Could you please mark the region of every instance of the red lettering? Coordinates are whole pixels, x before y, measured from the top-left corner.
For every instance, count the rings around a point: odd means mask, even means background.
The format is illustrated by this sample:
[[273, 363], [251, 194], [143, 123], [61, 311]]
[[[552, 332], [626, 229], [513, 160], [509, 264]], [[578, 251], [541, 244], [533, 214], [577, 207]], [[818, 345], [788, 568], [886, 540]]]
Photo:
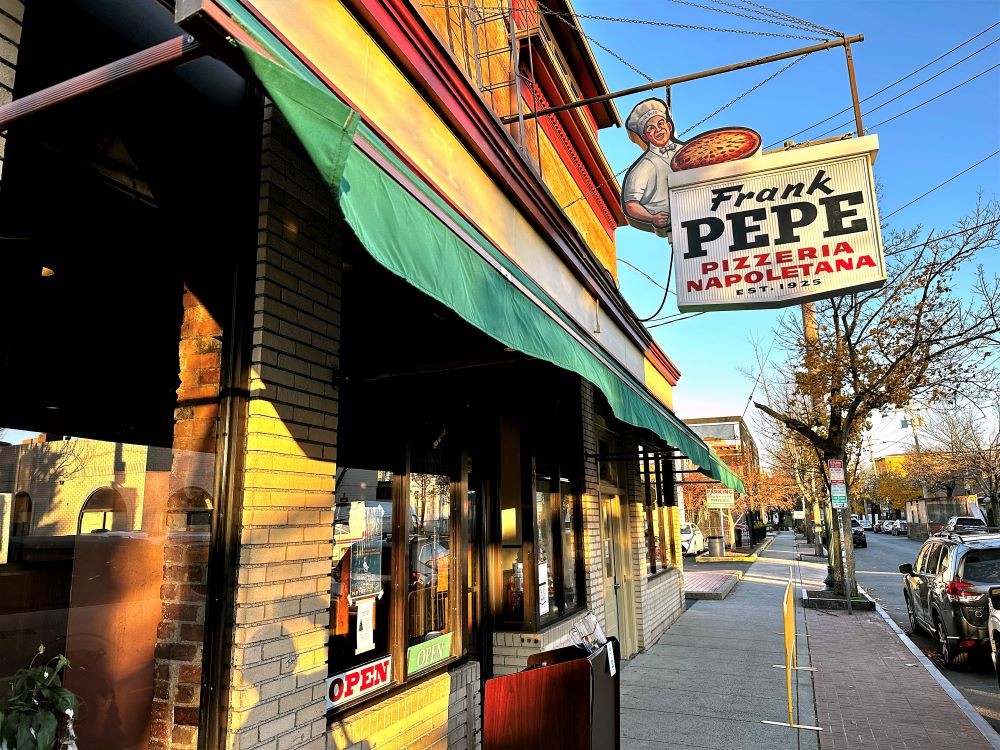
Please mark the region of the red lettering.
[[338, 677], [332, 680], [329, 690], [329, 695], [332, 702], [337, 702], [343, 696], [344, 686], [344, 681]]
[[853, 253], [854, 251], [852, 247], [846, 242], [841, 242], [836, 245], [836, 247], [834, 251], [834, 255], [845, 253]]
[[856, 268], [867, 267], [875, 268], [876, 264], [873, 258], [867, 255], [862, 255], [857, 260]]
[[802, 271], [802, 276], [806, 276], [810, 275], [810, 272], [812, 268], [812, 264], [804, 264], [797, 267]]
[[849, 271], [853, 269], [853, 259], [851, 258], [842, 259], [838, 258], [835, 262], [837, 271]]
[[768, 268], [766, 272], [765, 278], [769, 281], [778, 281], [783, 278], [780, 271], [777, 269], [772, 269]]
[[757, 262], [754, 266], [759, 267], [770, 265], [769, 258], [768, 254], [759, 254], [754, 256]]
[[352, 695], [354, 691], [354, 687], [360, 682], [360, 674], [357, 672], [353, 672], [346, 675], [346, 684], [345, 697], [348, 697]]
[[707, 274], [713, 271], [718, 270], [719, 266], [718, 262], [706, 262], [702, 264], [701, 269], [702, 274]]
[[702, 291], [703, 289], [701, 280], [689, 280], [687, 283], [687, 291], [689, 292]]
[[792, 252], [789, 250], [780, 250], [775, 253], [775, 261], [778, 263], [787, 263], [793, 260]]
[[747, 273], [745, 277], [746, 282], [752, 284], [759, 283], [763, 278], [763, 273], [759, 271], [752, 271]]
[[705, 285], [705, 289], [722, 289], [722, 283], [718, 277], [710, 277], [707, 281]]
[[749, 267], [749, 256], [739, 256], [732, 259], [735, 261], [734, 270], [740, 270], [745, 269]]
[[816, 248], [810, 247], [803, 248], [798, 248], [798, 260], [812, 259], [816, 259]]
[[382, 662], [374, 665], [374, 669], [378, 678], [378, 684], [384, 683], [388, 678], [388, 662]]
[[799, 267], [795, 266], [786, 266], [781, 269], [783, 279], [797, 278], [798, 276]]
[[733, 284], [740, 282], [742, 278], [740, 274], [727, 274], [724, 278], [725, 286], [727, 287]]
[[366, 690], [374, 686], [376, 682], [374, 679], [374, 668], [370, 666], [364, 669], [361, 673], [362, 679], [361, 686], [361, 690]]
[[829, 262], [822, 261], [817, 263], [815, 269], [815, 273], [827, 272], [828, 273], [834, 271]]

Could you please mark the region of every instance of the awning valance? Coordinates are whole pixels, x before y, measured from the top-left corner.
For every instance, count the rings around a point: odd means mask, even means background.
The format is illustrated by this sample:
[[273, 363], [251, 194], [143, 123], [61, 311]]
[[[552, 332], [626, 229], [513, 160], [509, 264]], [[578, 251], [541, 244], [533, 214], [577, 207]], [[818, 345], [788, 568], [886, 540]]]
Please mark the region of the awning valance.
[[511, 348], [580, 375], [602, 391], [618, 420], [648, 429], [689, 457], [706, 474], [741, 492], [744, 485], [693, 431], [668, 410], [628, 371], [594, 341], [537, 284], [408, 168], [361, 118], [306, 68], [297, 57], [274, 40], [246, 13], [241, 19], [273, 54], [273, 61], [243, 47], [244, 54], [266, 91], [291, 126], [335, 196], [347, 222], [365, 249], [379, 264], [455, 312], [468, 323]]

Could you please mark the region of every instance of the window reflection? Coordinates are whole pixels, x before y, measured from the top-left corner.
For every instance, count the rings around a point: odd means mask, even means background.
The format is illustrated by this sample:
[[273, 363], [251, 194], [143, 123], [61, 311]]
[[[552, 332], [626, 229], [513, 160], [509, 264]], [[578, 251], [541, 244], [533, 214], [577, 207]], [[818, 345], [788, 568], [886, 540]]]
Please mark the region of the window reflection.
[[410, 489], [409, 510], [412, 526], [409, 542], [409, 586], [407, 607], [411, 645], [435, 638], [451, 631], [449, 598], [451, 581], [451, 554], [450, 550], [451, 528], [450, 477], [442, 474], [411, 473], [409, 484]]

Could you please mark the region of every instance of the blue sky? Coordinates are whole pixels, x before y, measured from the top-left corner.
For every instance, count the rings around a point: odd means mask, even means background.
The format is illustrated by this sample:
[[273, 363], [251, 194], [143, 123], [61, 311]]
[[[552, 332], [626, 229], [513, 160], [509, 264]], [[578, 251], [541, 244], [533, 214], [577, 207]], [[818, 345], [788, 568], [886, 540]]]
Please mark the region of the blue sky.
[[[880, 147], [874, 173], [884, 189], [879, 209], [884, 216], [1000, 149], [1000, 67], [1000, 35], [1000, 24], [898, 85], [862, 104], [864, 113], [940, 72], [933, 80], [864, 117], [865, 129], [879, 135]], [[865, 40], [852, 46], [860, 98], [873, 94], [1000, 21], [1000, 3], [989, 0], [839, 0], [835, 2], [773, 1], [759, 4], [850, 36], [863, 34]], [[775, 323], [781, 314], [799, 315], [798, 306], [781, 311], [716, 312], [651, 329], [683, 374], [675, 393], [675, 409], [681, 417], [744, 414], [756, 374], [753, 341], [768, 349]], [[822, 40], [712, 32], [581, 18], [585, 33], [656, 81], [813, 45]], [[783, 142], [794, 133], [852, 105], [844, 51], [840, 48], [814, 53], [682, 137], [724, 125], [745, 125], [760, 132], [766, 145]], [[796, 35], [802, 31], [716, 12], [712, 8], [735, 12], [742, 0], [640, 3], [633, 0], [573, 0], [576, 13]], [[985, 198], [1000, 197], [1000, 156], [995, 156], [888, 219], [892, 226], [944, 230], [967, 212], [981, 189]], [[679, 133], [788, 64], [784, 61], [677, 85], [671, 91], [673, 114]], [[670, 252], [666, 241], [631, 227], [617, 233], [618, 256], [664, 284]], [[640, 318], [652, 314], [661, 302], [662, 290], [624, 263], [619, 268], [620, 288]], [[648, 80], [591, 41], [591, 46], [612, 91], [640, 85]], [[641, 153], [622, 128], [604, 130], [599, 138], [614, 171], [626, 169]], [[899, 429], [899, 414], [875, 425], [874, 454], [903, 451], [910, 432]], [[798, 142], [855, 130], [852, 109], [794, 138]], [[622, 119], [648, 93], [616, 100]], [[884, 124], [877, 124], [957, 86], [953, 92]], [[988, 272], [1000, 273], [997, 257], [982, 258]], [[671, 294], [661, 315], [677, 312]], [[971, 58], [941, 73], [970, 54]]]

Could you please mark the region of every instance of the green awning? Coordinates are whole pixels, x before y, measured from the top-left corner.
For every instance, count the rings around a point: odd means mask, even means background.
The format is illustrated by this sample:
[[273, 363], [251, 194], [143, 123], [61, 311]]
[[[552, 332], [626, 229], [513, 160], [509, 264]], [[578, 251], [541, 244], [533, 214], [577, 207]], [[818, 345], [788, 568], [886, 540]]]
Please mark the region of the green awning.
[[[285, 47], [269, 43], [258, 26], [256, 35], [283, 65], [271, 61], [244, 47], [243, 52], [267, 92], [295, 132], [338, 201], [345, 218], [362, 245], [379, 264], [455, 312], [464, 320], [508, 347], [580, 375], [602, 391], [618, 420], [648, 429], [690, 458], [706, 474], [743, 493], [743, 483], [713, 454], [702, 439], [655, 399], [645, 386], [586, 335], [546, 293], [399, 160], [357, 114], [330, 91]], [[244, 14], [238, 17], [253, 32], [255, 21]]]

